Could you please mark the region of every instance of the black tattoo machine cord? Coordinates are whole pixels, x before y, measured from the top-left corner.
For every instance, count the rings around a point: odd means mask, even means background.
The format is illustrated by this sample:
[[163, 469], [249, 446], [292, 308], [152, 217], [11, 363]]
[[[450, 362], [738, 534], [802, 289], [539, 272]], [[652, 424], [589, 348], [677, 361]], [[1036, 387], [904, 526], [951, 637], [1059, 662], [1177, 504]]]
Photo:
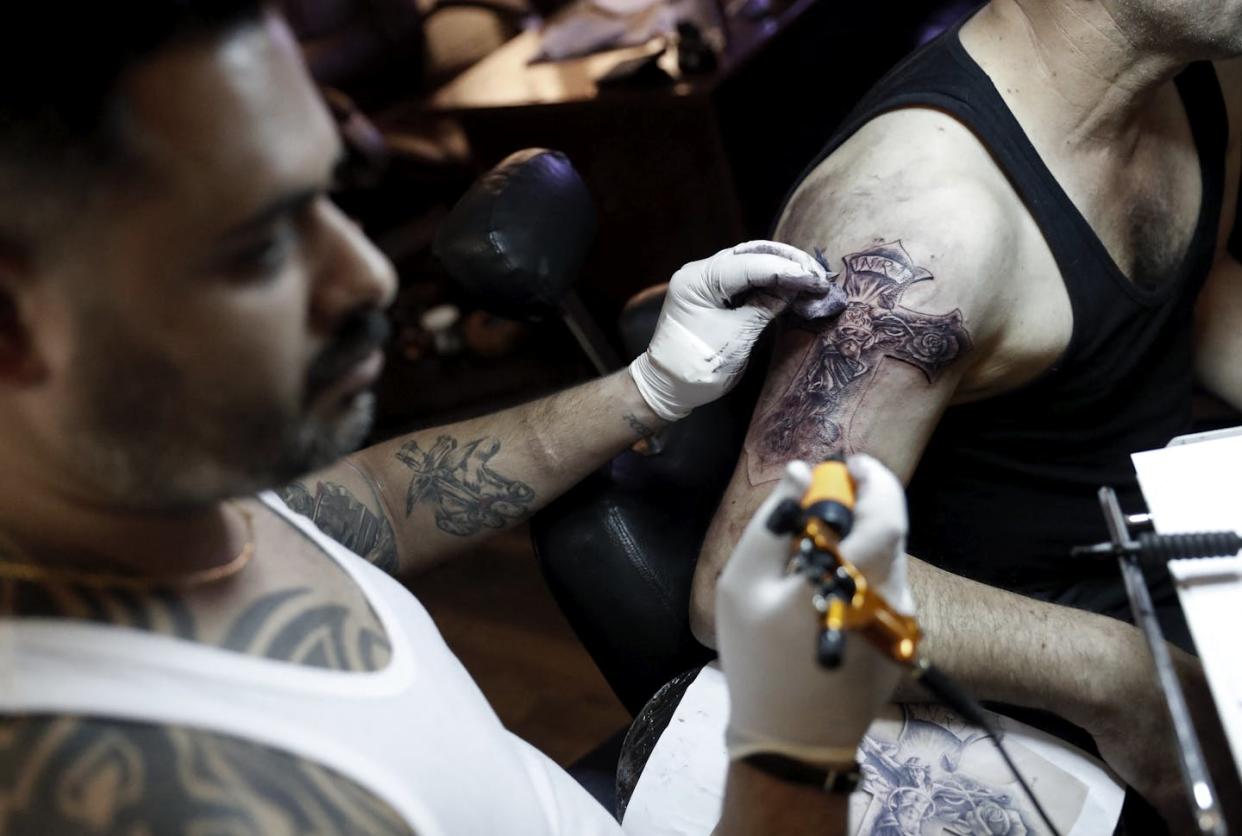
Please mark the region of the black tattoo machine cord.
[[854, 484], [843, 461], [835, 459], [820, 464], [813, 472], [811, 485], [800, 503], [790, 499], [779, 504], [766, 524], [773, 533], [794, 536], [799, 548], [792, 562], [793, 570], [805, 576], [814, 590], [813, 603], [823, 619], [817, 647], [818, 663], [828, 668], [837, 668], [842, 662], [847, 631], [855, 631], [899, 664], [910, 667], [915, 677], [929, 693], [989, 735], [997, 750], [1052, 835], [1060, 835], [1002, 743], [1000, 733], [988, 719], [982, 707], [953, 680], [917, 654], [922, 633], [915, 618], [896, 612], [851, 563], [838, 554], [837, 543], [847, 535], [853, 523]]

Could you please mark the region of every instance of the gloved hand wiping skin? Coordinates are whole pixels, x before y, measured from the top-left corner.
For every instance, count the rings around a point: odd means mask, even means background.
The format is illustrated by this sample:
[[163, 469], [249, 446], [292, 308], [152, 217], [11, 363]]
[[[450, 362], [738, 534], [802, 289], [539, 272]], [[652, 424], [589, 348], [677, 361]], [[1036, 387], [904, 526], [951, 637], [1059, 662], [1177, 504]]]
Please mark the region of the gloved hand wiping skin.
[[[882, 704], [889, 700], [903, 671], [859, 636], [850, 638], [841, 668], [830, 671], [818, 664], [815, 651], [819, 628], [810, 588], [802, 576], [786, 572], [790, 554], [790, 538], [770, 533], [766, 523], [776, 505], [785, 498], [802, 499], [812, 476], [807, 464], [795, 461], [748, 525], [721, 576], [717, 589], [718, 636], [721, 664], [729, 687], [731, 709], [727, 733], [729, 756], [735, 760], [759, 753], [771, 753], [827, 768], [852, 763], [858, 744]], [[878, 461], [863, 455], [850, 457], [848, 465], [857, 487], [854, 528], [838, 547], [897, 610], [913, 616], [913, 601], [906, 579], [905, 537], [907, 526], [904, 493], [898, 480]]]
[[845, 306], [845, 295], [815, 258], [789, 245], [757, 240], [724, 250], [709, 258], [683, 266], [671, 279], [654, 337], [646, 352], [633, 362], [629, 369], [643, 398], [657, 415], [670, 422], [685, 417], [696, 407], [714, 401], [728, 392], [739, 381], [755, 343], [770, 320], [790, 307], [802, 317], [816, 318], [838, 314]]

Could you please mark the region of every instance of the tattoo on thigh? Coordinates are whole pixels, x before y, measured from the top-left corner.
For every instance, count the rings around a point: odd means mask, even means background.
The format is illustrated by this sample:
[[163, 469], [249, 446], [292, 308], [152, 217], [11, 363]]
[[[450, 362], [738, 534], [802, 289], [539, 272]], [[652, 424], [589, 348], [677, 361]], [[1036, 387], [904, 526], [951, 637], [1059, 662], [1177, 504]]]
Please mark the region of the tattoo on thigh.
[[397, 551], [393, 529], [385, 516], [372, 511], [347, 488], [334, 482], [318, 481], [313, 495], [304, 483], [293, 483], [282, 488], [279, 492], [282, 500], [293, 510], [311, 519], [321, 531], [355, 553], [363, 557], [380, 569], [391, 574], [395, 573], [398, 567]]
[[792, 381], [769, 410], [758, 418], [750, 450], [761, 473], [776, 472], [790, 458], [821, 459], [850, 449], [845, 421], [887, 358], [903, 361], [921, 371], [930, 383], [973, 346], [959, 309], [945, 314], [929, 314], [901, 306], [901, 298], [911, 285], [935, 278], [929, 271], [915, 264], [898, 240], [845, 256], [842, 285], [849, 303], [837, 319], [799, 324], [816, 335]]
[[125, 722], [74, 718], [24, 717], [0, 721], [0, 833], [197, 834], [264, 834], [329, 833], [359, 836], [405, 836], [411, 829], [387, 803], [344, 776], [306, 760], [252, 742], [194, 730]]
[[520, 481], [501, 476], [488, 463], [501, 451], [501, 442], [493, 438], [479, 438], [462, 445], [453, 437], [441, 435], [429, 449], [424, 450], [417, 441], [406, 442], [395, 456], [414, 472], [407, 492], [406, 511], [408, 516], [420, 505], [433, 505], [437, 527], [447, 533], [464, 537], [473, 535], [485, 529], [500, 529], [527, 516], [537, 495], [530, 486]]

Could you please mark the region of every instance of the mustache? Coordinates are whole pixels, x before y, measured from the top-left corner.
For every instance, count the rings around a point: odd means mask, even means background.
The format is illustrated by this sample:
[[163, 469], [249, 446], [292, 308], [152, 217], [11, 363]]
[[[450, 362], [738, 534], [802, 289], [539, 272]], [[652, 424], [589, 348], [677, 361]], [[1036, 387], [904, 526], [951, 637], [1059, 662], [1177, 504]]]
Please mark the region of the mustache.
[[355, 310], [346, 316], [332, 342], [316, 357], [307, 374], [306, 397], [307, 402], [311, 401], [353, 368], [373, 351], [383, 346], [391, 337], [392, 327], [382, 310], [368, 307]]

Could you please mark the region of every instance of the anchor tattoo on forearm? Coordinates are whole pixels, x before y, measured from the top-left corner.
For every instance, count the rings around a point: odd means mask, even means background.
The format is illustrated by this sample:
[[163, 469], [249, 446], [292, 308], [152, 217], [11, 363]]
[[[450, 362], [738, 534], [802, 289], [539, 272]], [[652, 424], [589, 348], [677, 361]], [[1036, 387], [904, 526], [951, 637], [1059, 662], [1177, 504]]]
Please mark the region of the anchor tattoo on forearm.
[[850, 452], [844, 424], [848, 402], [856, 403], [889, 357], [918, 368], [932, 384], [946, 368], [973, 346], [959, 309], [943, 314], [928, 314], [899, 305], [908, 287], [935, 277], [927, 270], [915, 265], [899, 240], [845, 256], [842, 286], [849, 303], [836, 319], [799, 323], [817, 336], [787, 388], [756, 421], [750, 449], [760, 472], [777, 471], [791, 458], [820, 459], [834, 453]]

